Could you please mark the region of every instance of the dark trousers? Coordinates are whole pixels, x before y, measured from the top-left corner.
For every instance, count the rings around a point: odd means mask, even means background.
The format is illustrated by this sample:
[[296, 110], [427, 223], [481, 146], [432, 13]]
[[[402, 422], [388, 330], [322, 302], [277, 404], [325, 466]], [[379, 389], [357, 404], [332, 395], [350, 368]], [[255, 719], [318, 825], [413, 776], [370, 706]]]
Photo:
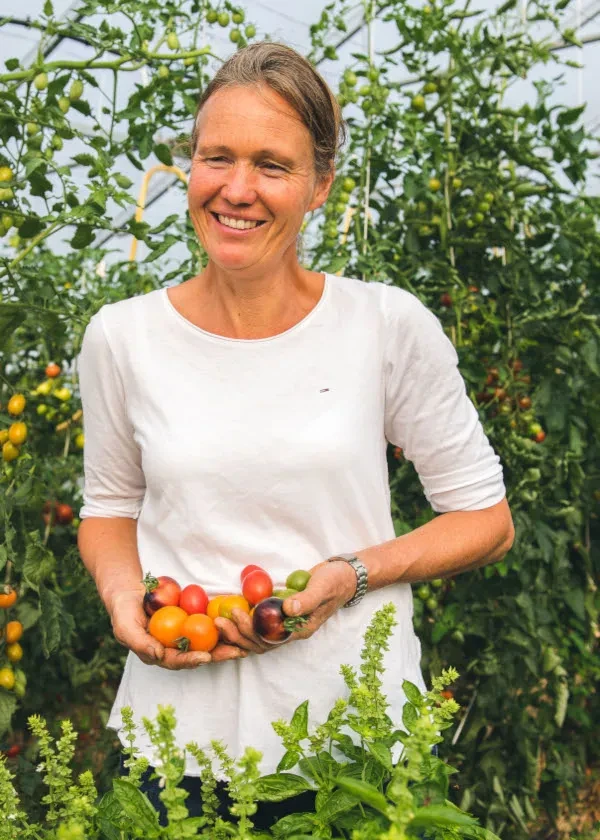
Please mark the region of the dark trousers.
[[[251, 818], [257, 831], [268, 831], [275, 822], [290, 814], [302, 812], [315, 812], [315, 792], [307, 791], [280, 802], [257, 802], [257, 812]], [[157, 779], [150, 779], [155, 770], [150, 766], [143, 776], [140, 791], [146, 795], [158, 813], [161, 826], [166, 827], [166, 810], [159, 796], [160, 790]], [[179, 786], [190, 794], [185, 802], [190, 817], [202, 816], [201, 782], [199, 777], [185, 776]], [[227, 785], [223, 782], [217, 782], [216, 793], [219, 799], [218, 814], [224, 820], [230, 822], [237, 821], [229, 812], [229, 807], [233, 804], [227, 793]], [[128, 772], [124, 765], [124, 760], [121, 756], [120, 770], [121, 776], [126, 776]], [[432, 749], [432, 754], [438, 755], [438, 749], [436, 745]]]

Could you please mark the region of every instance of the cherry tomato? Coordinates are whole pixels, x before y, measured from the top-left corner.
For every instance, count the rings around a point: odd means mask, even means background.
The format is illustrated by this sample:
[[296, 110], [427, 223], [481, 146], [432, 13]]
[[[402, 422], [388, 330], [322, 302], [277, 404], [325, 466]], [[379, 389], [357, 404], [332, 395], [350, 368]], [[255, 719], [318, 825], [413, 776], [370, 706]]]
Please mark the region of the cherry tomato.
[[23, 655], [23, 649], [19, 643], [14, 643], [6, 645], [6, 655], [10, 662], [14, 663], [18, 662], [22, 659]]
[[15, 683], [15, 676], [12, 668], [8, 667], [0, 668], [0, 687], [9, 690], [13, 690]]
[[527, 410], [531, 408], [532, 402], [530, 397], [528, 396], [524, 396], [519, 399], [519, 407], [523, 410]]
[[21, 746], [18, 744], [14, 744], [7, 748], [3, 753], [9, 758], [16, 758], [20, 754], [21, 750]]
[[171, 648], [177, 648], [178, 644], [178, 640], [182, 637], [182, 627], [188, 616], [186, 612], [178, 606], [165, 606], [160, 608], [152, 614], [148, 626], [148, 632], [166, 647]]
[[26, 404], [25, 397], [21, 394], [14, 394], [10, 399], [7, 406], [8, 413], [15, 416], [20, 415], [24, 411]]
[[208, 606], [209, 600], [208, 596], [204, 589], [200, 586], [195, 584], [190, 584], [181, 591], [179, 602], [179, 606], [183, 609], [190, 615], [195, 614], [205, 614]]
[[254, 605], [271, 596], [273, 592], [273, 582], [269, 575], [265, 572], [256, 570], [247, 575], [244, 579], [242, 585], [242, 594], [249, 604]]
[[4, 429], [0, 430], [0, 446], [3, 446], [8, 440], [8, 430]]
[[232, 619], [232, 614], [234, 609], [240, 609], [248, 613], [250, 612], [250, 606], [247, 600], [243, 597], [239, 595], [229, 595], [222, 599], [219, 606], [219, 616], [225, 618]]
[[70, 505], [62, 503], [57, 504], [55, 509], [56, 517], [56, 523], [63, 525], [68, 525], [72, 523], [74, 516], [74, 512]]
[[146, 594], [144, 595], [143, 604], [146, 614], [150, 616], [160, 609], [167, 606], [178, 606], [181, 592], [181, 588], [177, 582], [171, 577], [167, 576], [153, 577], [150, 572], [145, 577], [143, 581], [146, 587]]
[[15, 643], [19, 641], [22, 637], [23, 633], [23, 625], [18, 621], [9, 621], [6, 626], [6, 643], [10, 645]]
[[213, 619], [219, 616], [219, 611], [222, 601], [227, 598], [231, 595], [223, 594], [210, 599], [206, 611], [207, 615]]
[[273, 596], [280, 598], [283, 600], [296, 594], [297, 594], [297, 590], [289, 588], [278, 589], [273, 591]]
[[452, 307], [453, 303], [450, 294], [446, 293], [443, 293], [440, 297], [440, 304], [445, 307], [448, 308]]
[[49, 378], [56, 378], [61, 373], [61, 369], [59, 365], [54, 362], [50, 362], [45, 369], [45, 375]]
[[9, 439], [2, 446], [2, 456], [4, 461], [8, 463], [18, 458], [20, 450], [17, 445], [16, 447]]
[[211, 651], [216, 645], [219, 638], [218, 630], [215, 625], [212, 618], [204, 614], [192, 614], [187, 617], [181, 628], [181, 637], [178, 644], [179, 650], [202, 651]]
[[12, 606], [16, 603], [17, 599], [17, 591], [9, 585], [2, 588], [0, 588], [0, 608], [8, 608]]
[[250, 564], [250, 565], [245, 566], [240, 575], [240, 580], [242, 584], [246, 576], [251, 573], [255, 571], [260, 571], [264, 572], [265, 570], [261, 567], [257, 565]]
[[264, 641], [271, 644], [280, 644], [288, 639], [292, 632], [307, 621], [305, 617], [288, 617], [283, 611], [283, 599], [274, 597], [269, 597], [255, 606], [252, 619], [254, 632]]
[[27, 425], [23, 422], [15, 422], [9, 427], [8, 434], [10, 442], [16, 446], [21, 445], [27, 438]]
[[286, 588], [293, 589], [299, 591], [303, 591], [307, 586], [311, 576], [309, 572], [302, 570], [296, 570], [289, 575], [286, 580]]

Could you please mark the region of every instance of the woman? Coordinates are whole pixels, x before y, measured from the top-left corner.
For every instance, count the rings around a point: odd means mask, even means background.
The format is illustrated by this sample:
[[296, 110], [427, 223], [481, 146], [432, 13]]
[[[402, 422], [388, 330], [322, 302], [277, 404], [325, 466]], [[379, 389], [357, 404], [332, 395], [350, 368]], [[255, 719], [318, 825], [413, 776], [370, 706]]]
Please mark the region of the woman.
[[[393, 600], [398, 614], [384, 686], [393, 719], [400, 720], [404, 678], [424, 687], [419, 667], [420, 647], [413, 629], [411, 584], [451, 575], [500, 559], [512, 544], [513, 530], [498, 459], [486, 439], [456, 366], [458, 360], [437, 319], [412, 295], [396, 287], [313, 272], [300, 265], [295, 245], [305, 214], [323, 205], [330, 189], [343, 124], [337, 102], [323, 80], [302, 56], [280, 44], [258, 43], [241, 50], [222, 66], [200, 100], [194, 131], [188, 199], [192, 222], [209, 260], [205, 270], [180, 285], [102, 307], [87, 329], [79, 365], [85, 422], [85, 489], [79, 534], [80, 552], [112, 620], [116, 637], [130, 652], [109, 725], [118, 729], [122, 705], [132, 705], [136, 719], [155, 716], [157, 703], [176, 707], [179, 744], [221, 739], [235, 758], [250, 744], [263, 751], [262, 771], [273, 772], [283, 752], [270, 722], [289, 717], [300, 701], [310, 699], [311, 723], [321, 722], [344, 689], [339, 664], [358, 665], [362, 634], [378, 606]], [[217, 619], [222, 641], [210, 654], [167, 651], [147, 633], [141, 579], [147, 571], [174, 576], [182, 585], [199, 581], [211, 595], [239, 590], [239, 571], [250, 562], [263, 566], [280, 585], [295, 568], [313, 571], [308, 589], [284, 603], [287, 614], [309, 614], [308, 624], [281, 647], [269, 647], [253, 634], [250, 617], [238, 610], [231, 619]], [[386, 458], [387, 441], [402, 448], [417, 470], [437, 518], [407, 535], [394, 539]], [[152, 759], [150, 743], [140, 735], [141, 752]], [[188, 758], [186, 775], [198, 776], [198, 766]]]

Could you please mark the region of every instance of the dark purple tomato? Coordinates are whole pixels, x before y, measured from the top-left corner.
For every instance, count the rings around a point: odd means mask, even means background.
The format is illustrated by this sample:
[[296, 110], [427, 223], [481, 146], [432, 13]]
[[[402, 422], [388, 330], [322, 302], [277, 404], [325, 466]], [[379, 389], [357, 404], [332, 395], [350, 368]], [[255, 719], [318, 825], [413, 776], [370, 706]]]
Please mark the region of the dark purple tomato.
[[149, 573], [145, 577], [143, 581], [146, 587], [146, 593], [143, 600], [143, 606], [147, 615], [151, 616], [159, 609], [166, 606], [178, 606], [181, 592], [181, 588], [177, 582], [172, 578], [168, 576], [161, 576], [156, 578]]
[[272, 644], [280, 644], [288, 639], [292, 632], [306, 623], [306, 617], [288, 617], [283, 610], [283, 599], [276, 597], [269, 597], [259, 602], [254, 609], [253, 618], [253, 628], [255, 633], [265, 642]]

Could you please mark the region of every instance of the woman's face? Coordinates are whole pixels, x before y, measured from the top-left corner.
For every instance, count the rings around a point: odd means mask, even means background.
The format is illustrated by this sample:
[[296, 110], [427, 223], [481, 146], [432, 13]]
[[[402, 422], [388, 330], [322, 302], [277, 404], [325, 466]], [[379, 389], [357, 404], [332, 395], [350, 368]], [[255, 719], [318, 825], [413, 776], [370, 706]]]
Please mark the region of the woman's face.
[[[258, 267], [267, 269], [279, 265], [290, 248], [295, 255], [296, 239], [306, 212], [321, 206], [327, 197], [333, 176], [320, 181], [315, 172], [311, 136], [292, 107], [270, 88], [263, 86], [259, 89], [251, 87], [224, 88], [212, 95], [201, 110], [197, 125], [197, 145], [193, 156], [188, 191], [189, 210], [195, 230], [211, 261], [226, 270], [241, 270]], [[245, 229], [232, 228], [240, 219], [258, 223]]]

